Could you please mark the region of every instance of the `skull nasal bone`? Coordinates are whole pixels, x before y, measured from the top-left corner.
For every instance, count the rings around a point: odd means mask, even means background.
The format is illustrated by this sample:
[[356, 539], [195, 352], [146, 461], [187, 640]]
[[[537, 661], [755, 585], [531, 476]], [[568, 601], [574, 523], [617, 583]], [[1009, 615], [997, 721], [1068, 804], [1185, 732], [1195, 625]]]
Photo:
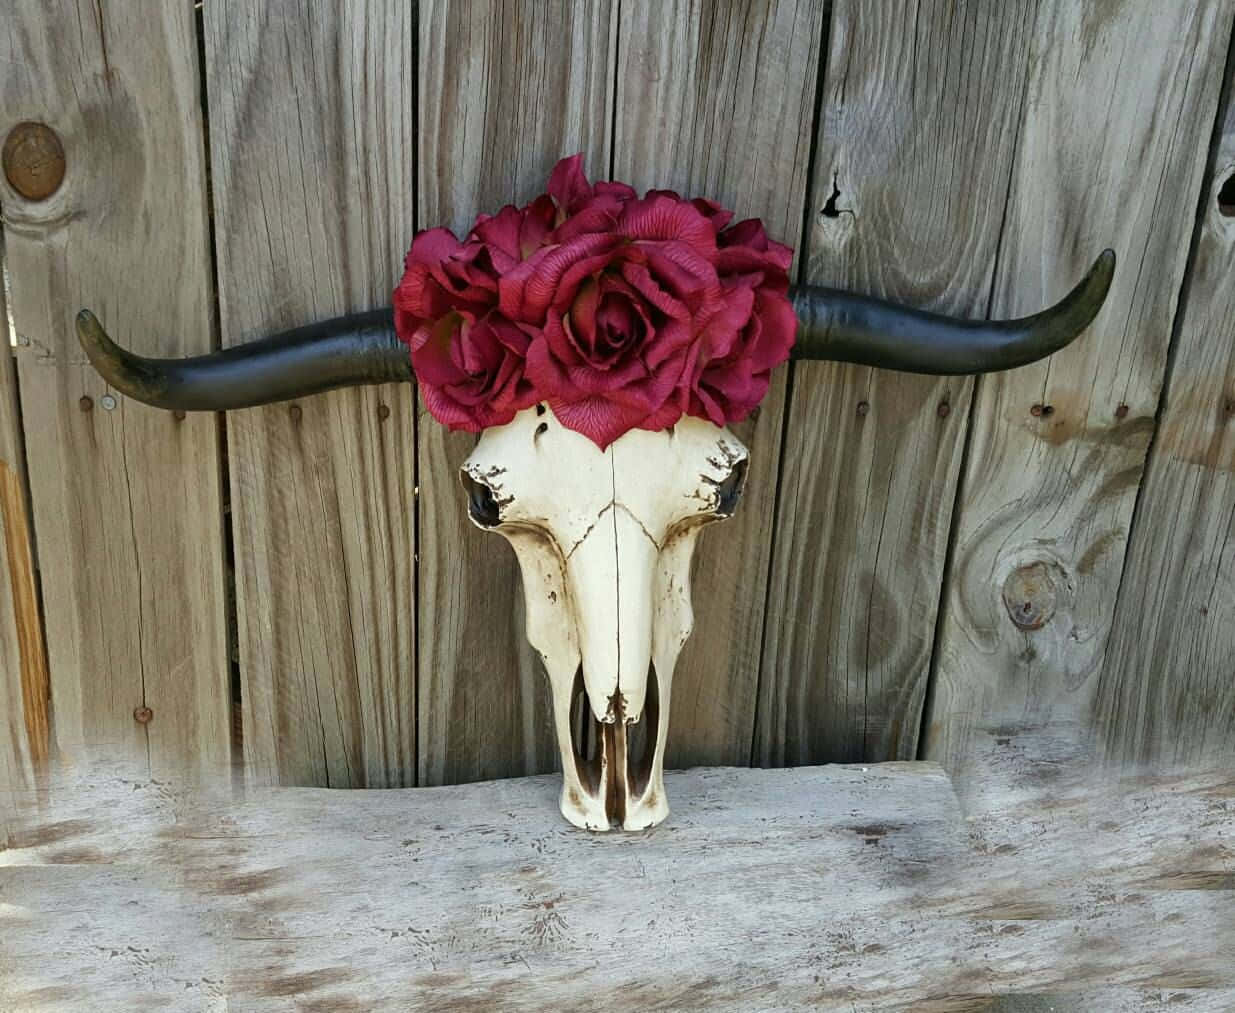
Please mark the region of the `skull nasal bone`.
[[652, 607], [656, 566], [659, 552], [638, 521], [625, 510], [610, 507], [572, 551], [567, 561], [566, 575], [577, 624], [580, 653], [587, 696], [597, 720], [605, 724], [639, 721], [644, 709], [652, 645]]

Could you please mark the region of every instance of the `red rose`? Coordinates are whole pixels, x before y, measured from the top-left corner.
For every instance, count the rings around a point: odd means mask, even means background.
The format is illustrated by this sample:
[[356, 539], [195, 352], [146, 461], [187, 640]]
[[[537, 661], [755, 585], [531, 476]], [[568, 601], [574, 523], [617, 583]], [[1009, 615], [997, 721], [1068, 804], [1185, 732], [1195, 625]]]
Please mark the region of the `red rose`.
[[756, 219], [726, 228], [733, 214], [705, 198], [686, 201], [670, 191], [650, 191], [642, 200], [624, 183], [588, 183], [580, 154], [560, 161], [551, 174], [547, 193], [521, 209], [509, 205], [493, 216], [480, 216], [464, 243], [442, 228], [416, 236], [395, 299], [396, 329], [411, 348], [412, 362], [430, 411], [445, 424], [474, 431], [505, 422], [537, 400], [548, 400], [559, 420], [604, 448], [631, 428], [664, 429], [688, 412], [721, 424], [745, 417], [767, 392], [771, 369], [788, 357], [797, 324], [787, 294], [791, 250], [768, 239]]
[[426, 406], [436, 419], [451, 428], [477, 432], [489, 427], [506, 424], [521, 410], [534, 404], [539, 398], [524, 375], [524, 361], [530, 339], [522, 330], [495, 311], [473, 321], [460, 311], [453, 311], [431, 324], [418, 328], [411, 343], [411, 358]]
[[787, 359], [796, 336], [797, 317], [787, 297], [789, 267], [792, 261], [792, 249], [768, 239], [759, 220], [745, 220], [719, 234], [717, 266], [723, 282], [733, 291], [749, 291], [752, 297], [748, 319], [736, 333], [724, 332], [724, 340], [701, 350], [692, 368], [688, 414], [709, 418], [716, 426], [742, 420], [762, 401], [769, 387], [771, 370]]
[[524, 360], [530, 337], [496, 311], [498, 278], [517, 261], [521, 243], [538, 244], [548, 228], [548, 216], [506, 207], [496, 216], [478, 221], [467, 243], [461, 243], [448, 229], [433, 229], [417, 234], [406, 259], [404, 275], [394, 293], [396, 332], [409, 346], [413, 366], [426, 406], [436, 419], [451, 428], [476, 432], [509, 422], [517, 412], [538, 400], [524, 376]]

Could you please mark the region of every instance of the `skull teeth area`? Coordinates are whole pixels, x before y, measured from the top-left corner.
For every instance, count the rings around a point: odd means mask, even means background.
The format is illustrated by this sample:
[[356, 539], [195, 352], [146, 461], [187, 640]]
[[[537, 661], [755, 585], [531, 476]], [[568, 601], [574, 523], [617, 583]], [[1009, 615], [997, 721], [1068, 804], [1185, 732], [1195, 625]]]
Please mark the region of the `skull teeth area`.
[[605, 712], [614, 720], [603, 722], [596, 719], [584, 682], [582, 666], [577, 669], [572, 691], [570, 717], [572, 757], [579, 782], [593, 798], [604, 801], [606, 815], [612, 828], [624, 826], [628, 804], [643, 799], [651, 782], [659, 732], [660, 714], [659, 688], [654, 665], [650, 665], [644, 711], [637, 715], [623, 715], [620, 693], [615, 693]]

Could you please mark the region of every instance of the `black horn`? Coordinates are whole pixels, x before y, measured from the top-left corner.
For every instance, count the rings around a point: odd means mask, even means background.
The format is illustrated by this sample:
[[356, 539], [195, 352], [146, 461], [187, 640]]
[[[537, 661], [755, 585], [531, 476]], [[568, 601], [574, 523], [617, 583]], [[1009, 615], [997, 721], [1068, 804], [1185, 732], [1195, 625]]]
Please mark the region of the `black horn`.
[[352, 385], [414, 380], [408, 349], [394, 334], [392, 310], [382, 309], [312, 324], [205, 355], [178, 359], [145, 358], [127, 351], [112, 341], [92, 312], [82, 309], [76, 322], [79, 339], [92, 365], [113, 388], [136, 400], [161, 408], [191, 411], [214, 411], [250, 407], [304, 396]]
[[1032, 316], [1008, 321], [964, 320], [912, 309], [878, 299], [821, 287], [801, 286], [791, 294], [799, 322], [798, 336], [792, 354], [795, 359], [841, 361], [907, 372], [941, 375], [956, 375], [991, 372], [1025, 365], [1058, 351], [1083, 332], [1100, 310], [1110, 287], [1116, 261], [1114, 251], [1108, 248], [1099, 256], [1084, 279], [1057, 304]]
[[[77, 333], [91, 363], [113, 388], [139, 401], [166, 409], [213, 411], [249, 407], [305, 396], [350, 385], [414, 380], [408, 349], [394, 334], [392, 309], [381, 309], [317, 323], [205, 355], [180, 359], [154, 359], [135, 355], [114, 343], [89, 309], [77, 314]], [[1102, 307], [1113, 276], [1116, 255], [1108, 248], [1098, 258], [1086, 277], [1058, 304], [1035, 315], [1012, 321], [961, 320], [905, 307], [870, 297], [814, 286], [799, 287], [791, 294], [800, 325], [793, 355], [794, 359], [843, 361], [924, 374], [967, 374], [1009, 369], [1036, 361], [1064, 347], [1086, 328]]]

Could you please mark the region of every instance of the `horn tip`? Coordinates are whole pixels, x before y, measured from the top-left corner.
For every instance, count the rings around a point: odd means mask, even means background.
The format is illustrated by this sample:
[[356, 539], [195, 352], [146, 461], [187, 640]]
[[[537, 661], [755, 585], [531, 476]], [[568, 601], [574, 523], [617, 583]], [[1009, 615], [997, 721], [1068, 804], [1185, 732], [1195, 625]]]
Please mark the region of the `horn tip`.
[[1095, 261], [1090, 273], [1094, 277], [1100, 279], [1104, 287], [1108, 287], [1112, 279], [1117, 259], [1114, 248], [1108, 247], [1101, 252]]
[[77, 312], [75, 320], [76, 328], [80, 342], [88, 349], [111, 343], [101, 324], [92, 311], [86, 308], [82, 308]]

